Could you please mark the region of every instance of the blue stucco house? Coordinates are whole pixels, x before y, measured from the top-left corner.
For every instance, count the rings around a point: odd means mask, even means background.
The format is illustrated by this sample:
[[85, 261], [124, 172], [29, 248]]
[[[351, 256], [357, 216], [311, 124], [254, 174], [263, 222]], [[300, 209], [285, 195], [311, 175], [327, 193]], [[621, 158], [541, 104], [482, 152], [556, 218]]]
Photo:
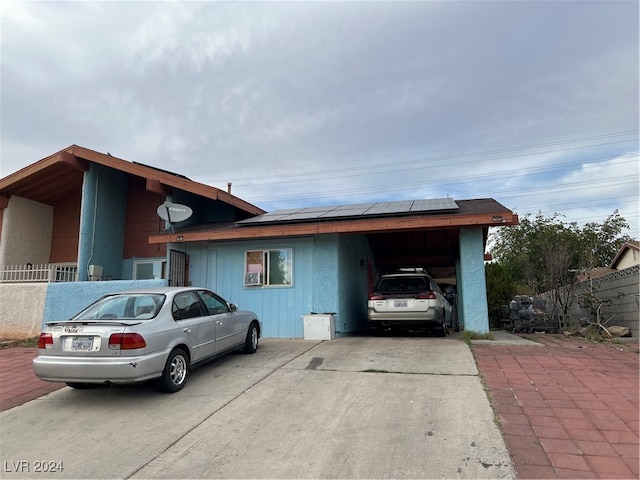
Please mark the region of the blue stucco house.
[[[401, 268], [424, 268], [443, 286], [456, 285], [460, 323], [466, 329], [484, 333], [489, 329], [484, 271], [485, 250], [489, 227], [518, 224], [518, 216], [493, 199], [422, 199], [350, 205], [314, 206], [267, 212], [225, 191], [193, 181], [181, 175], [73, 145], [0, 180], [0, 282], [12, 281], [10, 272], [22, 271], [21, 281], [28, 281], [41, 264], [49, 273], [48, 281], [56, 284], [56, 272], [73, 272], [72, 282], [50, 287], [44, 321], [77, 311], [76, 304], [93, 299], [99, 292], [124, 288], [141, 281], [178, 285], [195, 285], [210, 288], [241, 307], [255, 311], [263, 321], [263, 337], [303, 338], [303, 316], [313, 313], [333, 313], [335, 336], [359, 333], [366, 328], [366, 304], [369, 291], [380, 273]], [[186, 207], [192, 214], [182, 221], [169, 223], [161, 216], [163, 204]], [[28, 263], [32, 270], [23, 273]]]

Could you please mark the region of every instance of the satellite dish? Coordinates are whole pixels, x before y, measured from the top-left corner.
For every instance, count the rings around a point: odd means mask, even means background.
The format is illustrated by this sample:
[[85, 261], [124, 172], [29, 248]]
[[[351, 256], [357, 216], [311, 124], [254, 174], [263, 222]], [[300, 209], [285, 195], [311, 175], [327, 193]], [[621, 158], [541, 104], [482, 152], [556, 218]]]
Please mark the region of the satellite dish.
[[169, 223], [173, 232], [173, 222], [181, 222], [191, 217], [193, 213], [192, 209], [188, 206], [170, 202], [171, 201], [166, 201], [161, 205], [157, 207], [157, 214], [164, 220]]

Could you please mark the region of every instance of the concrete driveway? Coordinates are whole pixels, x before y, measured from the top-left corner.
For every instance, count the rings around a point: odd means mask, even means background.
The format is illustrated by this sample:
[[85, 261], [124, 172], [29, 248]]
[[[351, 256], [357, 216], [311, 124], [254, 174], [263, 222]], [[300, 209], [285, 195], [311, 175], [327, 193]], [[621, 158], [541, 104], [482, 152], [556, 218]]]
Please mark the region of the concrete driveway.
[[265, 339], [255, 355], [232, 354], [195, 370], [185, 390], [173, 395], [159, 394], [152, 384], [133, 387], [99, 388], [84, 391], [65, 388], [0, 414], [0, 465], [3, 478], [458, 478], [515, 478], [515, 473], [467, 344], [455, 338], [392, 338], [348, 337], [325, 342]]

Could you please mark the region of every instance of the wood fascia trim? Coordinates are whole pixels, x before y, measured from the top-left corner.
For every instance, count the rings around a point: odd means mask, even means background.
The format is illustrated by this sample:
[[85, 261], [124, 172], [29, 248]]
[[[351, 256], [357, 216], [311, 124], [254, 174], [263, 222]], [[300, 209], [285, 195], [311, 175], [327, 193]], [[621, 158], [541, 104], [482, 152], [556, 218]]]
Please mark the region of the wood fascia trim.
[[219, 231], [199, 231], [170, 234], [160, 234], [149, 237], [149, 243], [156, 243], [233, 240], [263, 238], [303, 236], [338, 233], [359, 233], [363, 234], [427, 229], [453, 229], [478, 226], [486, 227], [491, 226], [501, 226], [517, 224], [517, 216], [512, 215], [508, 216], [504, 213], [496, 214], [441, 215], [425, 217], [398, 217], [343, 221], [332, 221], [313, 223], [238, 227]]
[[262, 209], [228, 193], [218, 188], [183, 178], [167, 173], [162, 172], [146, 166], [133, 163], [110, 155], [106, 155], [83, 147], [75, 146], [70, 148], [70, 152], [79, 157], [134, 175], [163, 184], [165, 186], [176, 188], [201, 196], [214, 200], [220, 200], [253, 215], [259, 215], [267, 212]]
[[34, 174], [42, 171], [57, 163], [64, 163], [85, 171], [88, 165], [84, 165], [77, 159], [73, 155], [69, 155], [68, 151], [62, 150], [27, 166], [1, 179], [0, 180], [0, 192], [6, 188], [29, 177]]

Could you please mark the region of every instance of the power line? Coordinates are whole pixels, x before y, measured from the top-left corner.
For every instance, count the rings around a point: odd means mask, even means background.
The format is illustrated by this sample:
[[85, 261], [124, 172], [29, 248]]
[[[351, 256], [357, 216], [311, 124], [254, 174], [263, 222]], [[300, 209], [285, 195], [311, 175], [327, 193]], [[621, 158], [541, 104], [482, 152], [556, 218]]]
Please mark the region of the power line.
[[[287, 183], [298, 182], [297, 178], [313, 176], [317, 179], [319, 175], [328, 180], [335, 178], [338, 173], [343, 178], [347, 172], [354, 172], [353, 176], [370, 175], [384, 173], [371, 171], [377, 169], [400, 171], [400, 166], [409, 166], [404, 170], [411, 170], [421, 168], [428, 164], [429, 167], [434, 168], [433, 162], [461, 159], [471, 159], [463, 162], [449, 162], [447, 166], [477, 162], [477, 157], [502, 154], [538, 148], [571, 144], [591, 140], [613, 138], [638, 134], [638, 130], [629, 131], [567, 140], [560, 142], [551, 142], [483, 151], [407, 160], [407, 161], [395, 161], [393, 156], [386, 158], [384, 163], [363, 164], [358, 166], [333, 169], [320, 169], [301, 172], [244, 177], [234, 180], [234, 184], [241, 185], [247, 184], [256, 185], [270, 183]], [[583, 145], [540, 152], [529, 152], [516, 155], [511, 155], [507, 158], [516, 158], [546, 154], [632, 142], [638, 142], [637, 138], [587, 145]], [[504, 159], [504, 157], [492, 158], [492, 160]], [[281, 179], [277, 182], [271, 182], [272, 179]]]

